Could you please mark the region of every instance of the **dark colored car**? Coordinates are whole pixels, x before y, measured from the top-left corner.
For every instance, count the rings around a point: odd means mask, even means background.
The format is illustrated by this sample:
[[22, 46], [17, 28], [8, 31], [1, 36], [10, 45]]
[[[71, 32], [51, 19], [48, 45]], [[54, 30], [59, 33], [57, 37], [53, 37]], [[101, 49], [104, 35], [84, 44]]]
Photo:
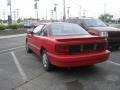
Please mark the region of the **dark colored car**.
[[91, 65], [105, 61], [108, 59], [110, 53], [107, 49], [107, 39], [103, 37], [95, 36], [91, 35], [85, 30], [78, 25], [77, 24], [65, 23], [58, 22], [58, 23], [41, 24], [32, 31], [29, 31], [29, 32], [26, 37], [26, 48], [27, 52], [31, 52], [32, 51], [36, 53], [40, 58], [42, 61], [43, 66], [46, 71], [50, 70], [53, 65], [60, 67], [73, 67], [82, 66]]
[[68, 19], [66, 22], [78, 24], [91, 34], [94, 35], [105, 37], [109, 38], [108, 39], [108, 43], [111, 48], [112, 45], [113, 48], [118, 49], [120, 46], [120, 29], [108, 26], [100, 20], [98, 19], [90, 18], [86, 18], [78, 19], [80, 18], [75, 18], [73, 19]]

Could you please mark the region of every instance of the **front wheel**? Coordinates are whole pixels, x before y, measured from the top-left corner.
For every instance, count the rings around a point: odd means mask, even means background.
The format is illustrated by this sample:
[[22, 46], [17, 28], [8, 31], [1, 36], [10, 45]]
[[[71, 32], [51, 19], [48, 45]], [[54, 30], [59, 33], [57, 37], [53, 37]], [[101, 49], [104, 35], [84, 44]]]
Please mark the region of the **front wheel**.
[[43, 67], [46, 71], [50, 71], [52, 69], [52, 65], [49, 60], [47, 53], [45, 50], [43, 50], [41, 58], [43, 66]]

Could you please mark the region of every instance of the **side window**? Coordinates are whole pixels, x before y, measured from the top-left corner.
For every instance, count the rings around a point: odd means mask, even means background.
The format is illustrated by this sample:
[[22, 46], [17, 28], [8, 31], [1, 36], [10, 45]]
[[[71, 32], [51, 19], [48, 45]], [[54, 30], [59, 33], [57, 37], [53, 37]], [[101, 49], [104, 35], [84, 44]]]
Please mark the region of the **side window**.
[[44, 26], [45, 25], [40, 25], [34, 29], [33, 33], [35, 34], [39, 34]]
[[43, 36], [47, 36], [47, 30], [46, 28], [43, 32]]
[[49, 28], [49, 25], [45, 26], [42, 30], [41, 29], [40, 36], [47, 36], [47, 32]]

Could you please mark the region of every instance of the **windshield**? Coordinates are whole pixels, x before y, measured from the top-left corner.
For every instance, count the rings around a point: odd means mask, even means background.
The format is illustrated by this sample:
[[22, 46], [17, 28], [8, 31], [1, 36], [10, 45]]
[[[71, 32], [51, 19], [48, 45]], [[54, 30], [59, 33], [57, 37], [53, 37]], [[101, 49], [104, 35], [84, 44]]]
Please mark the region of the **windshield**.
[[59, 23], [57, 24], [52, 24], [51, 35], [56, 36], [66, 36], [79, 35], [88, 35], [88, 32], [86, 31], [78, 25], [77, 24], [65, 23], [60, 23], [62, 24]]
[[91, 27], [106, 27], [106, 26], [101, 20], [97, 19], [85, 19], [84, 22], [86, 26]]

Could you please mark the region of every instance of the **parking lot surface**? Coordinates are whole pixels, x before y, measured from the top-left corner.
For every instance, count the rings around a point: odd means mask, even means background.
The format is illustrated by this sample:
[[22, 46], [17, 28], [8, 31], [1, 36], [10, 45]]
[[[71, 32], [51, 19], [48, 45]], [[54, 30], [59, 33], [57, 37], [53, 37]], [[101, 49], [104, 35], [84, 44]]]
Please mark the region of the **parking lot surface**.
[[120, 50], [113, 50], [111, 51], [111, 55], [108, 61], [89, 67], [69, 68], [54, 68], [54, 70], [50, 72], [47, 72], [43, 70], [41, 62], [38, 57], [34, 54], [32, 53], [30, 54], [26, 53], [25, 48], [25, 37], [21, 37], [5, 39], [1, 39], [0, 42], [0, 90], [120, 90], [120, 57], [119, 59], [120, 54]]

